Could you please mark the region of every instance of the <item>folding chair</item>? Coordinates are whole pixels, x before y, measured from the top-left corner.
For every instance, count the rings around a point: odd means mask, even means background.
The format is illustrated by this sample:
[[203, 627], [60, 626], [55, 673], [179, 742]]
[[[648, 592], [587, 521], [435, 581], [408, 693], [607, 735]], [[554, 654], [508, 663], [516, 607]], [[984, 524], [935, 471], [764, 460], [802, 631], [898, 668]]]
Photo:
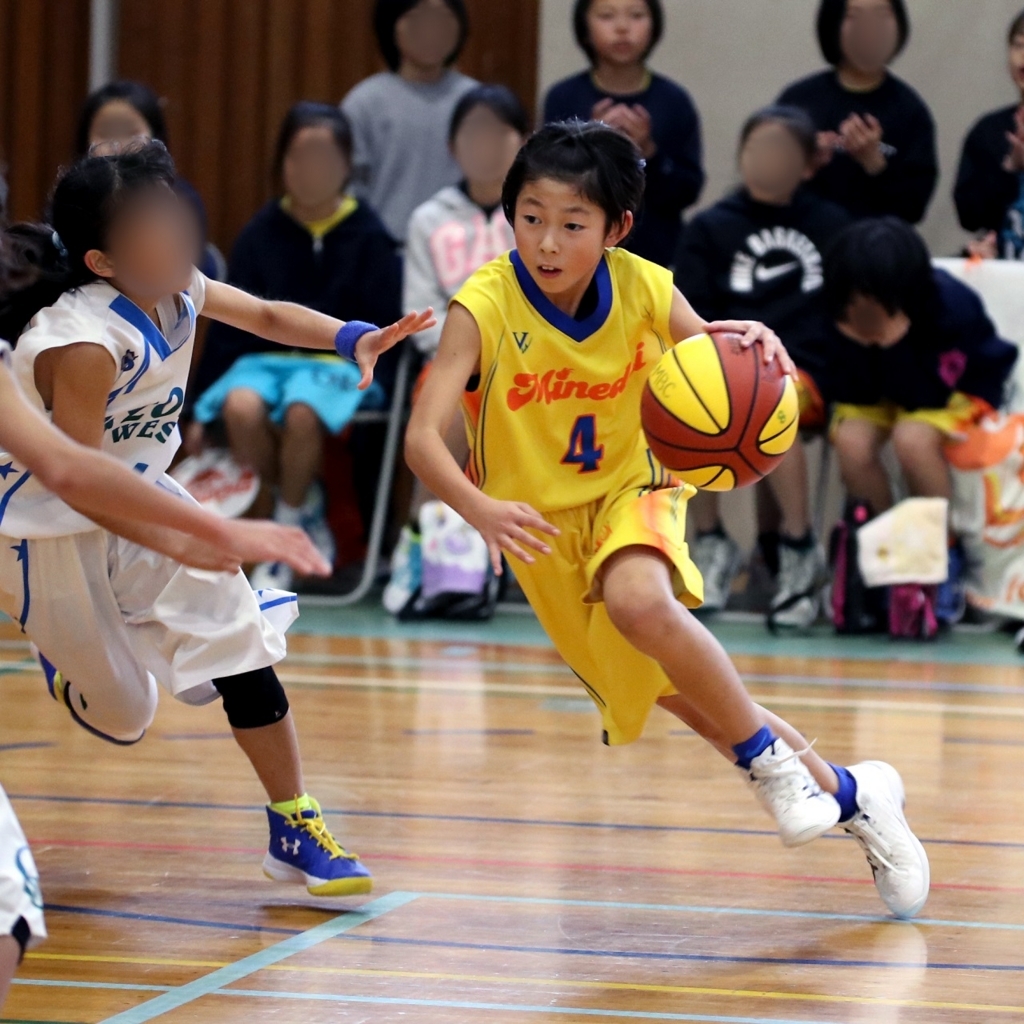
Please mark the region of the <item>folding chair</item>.
[[401, 447], [407, 411], [406, 407], [413, 362], [417, 355], [415, 347], [405, 341], [397, 366], [391, 403], [389, 409], [358, 412], [352, 420], [353, 425], [386, 423], [386, 433], [363, 570], [359, 583], [348, 593], [331, 597], [323, 602], [332, 606], [346, 606], [358, 602], [370, 592], [376, 580], [380, 564], [393, 483]]

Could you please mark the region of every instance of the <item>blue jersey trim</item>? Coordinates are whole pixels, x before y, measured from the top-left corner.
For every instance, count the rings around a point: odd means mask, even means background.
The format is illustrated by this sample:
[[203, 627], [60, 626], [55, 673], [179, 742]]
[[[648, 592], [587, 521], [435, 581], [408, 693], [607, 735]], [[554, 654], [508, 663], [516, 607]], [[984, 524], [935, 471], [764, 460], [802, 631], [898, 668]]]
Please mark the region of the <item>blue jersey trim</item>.
[[6, 492], [0, 500], [0, 523], [2, 523], [4, 517], [10, 500], [17, 490], [21, 488], [28, 480], [32, 475], [30, 471], [25, 471], [21, 476]]
[[145, 312], [123, 294], [119, 294], [110, 304], [111, 309], [134, 327], [142, 335], [148, 346], [152, 346], [162, 360], [167, 358], [173, 353], [169, 344], [155, 324]]
[[509, 257], [515, 272], [517, 280], [527, 300], [537, 313], [554, 328], [579, 343], [585, 341], [603, 327], [610, 315], [613, 299], [613, 289], [607, 258], [603, 257], [595, 273], [598, 295], [597, 307], [589, 316], [582, 320], [575, 319], [556, 307], [544, 294], [525, 266], [517, 250], [513, 250]]
[[[168, 358], [182, 345], [173, 348], [153, 321], [142, 309], [124, 295], [120, 293], [110, 304], [109, 308], [138, 330], [149, 347], [156, 351], [162, 361]], [[182, 309], [178, 323], [187, 315], [189, 320], [190, 329], [186, 339], [191, 336], [196, 324], [196, 313], [194, 304], [187, 293], [181, 293]], [[148, 350], [146, 361], [148, 366]]]

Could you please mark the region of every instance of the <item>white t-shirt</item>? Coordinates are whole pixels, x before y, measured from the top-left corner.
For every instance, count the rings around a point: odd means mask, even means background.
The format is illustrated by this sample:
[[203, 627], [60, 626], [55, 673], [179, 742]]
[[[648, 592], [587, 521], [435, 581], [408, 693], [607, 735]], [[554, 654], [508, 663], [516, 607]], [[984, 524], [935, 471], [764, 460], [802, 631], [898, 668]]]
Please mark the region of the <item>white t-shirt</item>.
[[[146, 313], [109, 284], [97, 281], [64, 294], [55, 304], [38, 312], [19, 339], [12, 356], [12, 369], [26, 398], [43, 412], [47, 412], [35, 385], [34, 368], [37, 357], [46, 350], [81, 343], [99, 344], [110, 353], [119, 370], [108, 400], [102, 449], [151, 480], [158, 480], [167, 470], [181, 442], [178, 427], [191, 362], [197, 317], [205, 301], [206, 278], [195, 269], [188, 291], [165, 298], [158, 304], [159, 329]], [[45, 489], [7, 453], [0, 453], [0, 534], [20, 539], [65, 536], [98, 528]]]

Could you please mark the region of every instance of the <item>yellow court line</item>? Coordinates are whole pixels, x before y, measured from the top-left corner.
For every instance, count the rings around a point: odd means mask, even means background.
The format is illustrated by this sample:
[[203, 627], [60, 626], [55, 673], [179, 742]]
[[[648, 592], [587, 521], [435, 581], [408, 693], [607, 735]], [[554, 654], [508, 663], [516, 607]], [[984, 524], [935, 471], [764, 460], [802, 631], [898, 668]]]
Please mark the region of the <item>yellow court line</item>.
[[[281, 681], [293, 685], [326, 685], [362, 689], [382, 689], [526, 696], [557, 696], [580, 697], [587, 695], [581, 686], [530, 685], [526, 684], [406, 678], [402, 679], [299, 673], [280, 674]], [[817, 707], [850, 710], [875, 710], [893, 712], [924, 712], [938, 715], [964, 713], [983, 716], [1024, 718], [1024, 707], [1014, 706], [964, 704], [918, 701], [865, 700], [750, 693], [753, 700], [775, 706]]]
[[[835, 1004], [867, 1005], [940, 1010], [1024, 1014], [1024, 1006], [1019, 1006], [894, 999], [823, 994], [619, 982], [496, 976], [372, 969], [301, 966], [285, 962], [266, 966], [263, 970], [281, 972], [414, 980], [429, 980], [506, 985], [527, 985], [596, 990], [626, 991], [681, 995], [692, 995]], [[185, 960], [156, 957], [125, 957], [94, 955], [51, 954], [29, 952], [25, 958], [29, 960], [156, 966], [205, 967], [216, 969], [228, 966], [232, 962]]]

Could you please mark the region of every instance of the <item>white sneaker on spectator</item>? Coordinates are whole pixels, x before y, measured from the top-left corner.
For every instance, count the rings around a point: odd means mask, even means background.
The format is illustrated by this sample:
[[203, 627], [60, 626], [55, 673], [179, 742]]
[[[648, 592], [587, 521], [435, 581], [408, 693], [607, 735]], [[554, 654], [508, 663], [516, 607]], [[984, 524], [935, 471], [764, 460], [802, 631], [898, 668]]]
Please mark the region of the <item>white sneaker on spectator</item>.
[[868, 761], [848, 768], [857, 783], [856, 800], [859, 812], [840, 826], [857, 840], [865, 854], [872, 871], [878, 893], [890, 911], [898, 918], [912, 918], [922, 909], [928, 897], [930, 885], [930, 869], [927, 854], [907, 822], [904, 814], [905, 792], [901, 777], [894, 767], [884, 762]]
[[704, 599], [702, 610], [709, 612], [720, 611], [727, 605], [733, 582], [742, 562], [742, 553], [734, 541], [720, 532], [700, 534], [692, 546], [692, 557], [704, 580]]
[[822, 790], [801, 759], [801, 753], [794, 752], [784, 740], [776, 738], [772, 745], [752, 760], [749, 769], [742, 769], [761, 804], [776, 821], [781, 841], [787, 847], [801, 846], [818, 838], [837, 824], [841, 813], [837, 799]]
[[255, 566], [249, 575], [249, 583], [254, 591], [272, 589], [286, 591], [291, 591], [294, 578], [294, 572], [289, 566], [281, 562], [265, 562]]
[[422, 581], [422, 548], [421, 535], [407, 524], [402, 529], [398, 543], [393, 553], [390, 568], [390, 579], [383, 592], [383, 606], [392, 615], [399, 614], [419, 588]]
[[322, 486], [316, 481], [309, 489], [304, 503], [300, 510], [300, 519], [298, 524], [305, 530], [323, 557], [333, 566], [337, 554], [336, 541], [326, 517], [326, 506]]
[[767, 621], [770, 629], [807, 629], [817, 620], [821, 607], [821, 587], [825, 574], [824, 554], [816, 542], [805, 546], [795, 546], [784, 537], [780, 537], [779, 548], [779, 570], [776, 593], [773, 598]]

